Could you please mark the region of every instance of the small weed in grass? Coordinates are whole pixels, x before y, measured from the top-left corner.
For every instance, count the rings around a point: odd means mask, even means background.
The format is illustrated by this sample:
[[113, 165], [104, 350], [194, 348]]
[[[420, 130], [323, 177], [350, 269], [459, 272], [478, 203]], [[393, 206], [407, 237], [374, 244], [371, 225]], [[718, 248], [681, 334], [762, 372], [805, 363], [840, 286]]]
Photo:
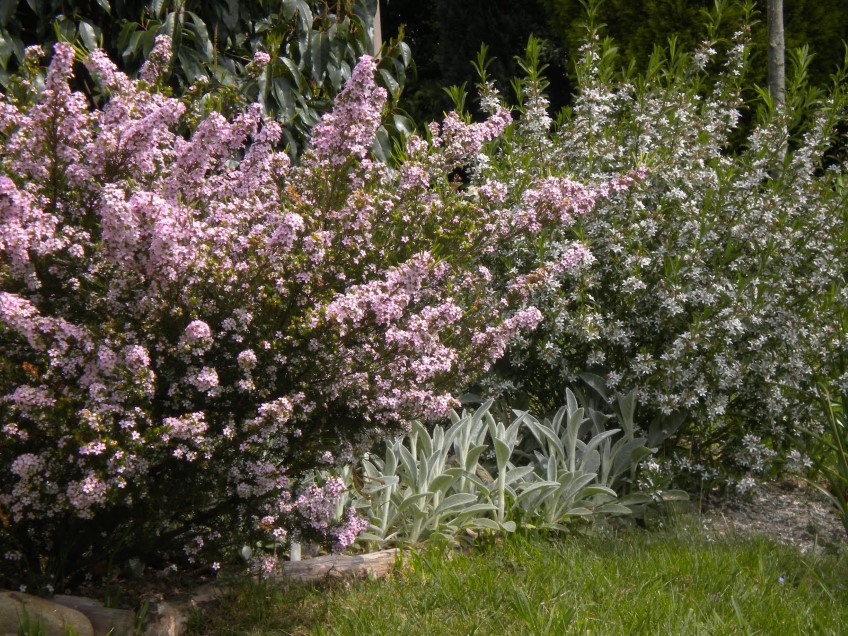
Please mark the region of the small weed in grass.
[[838, 634], [848, 622], [848, 555], [801, 556], [796, 550], [762, 539], [733, 538], [714, 542], [696, 529], [681, 528], [666, 532], [622, 531], [617, 533], [571, 536], [520, 533], [486, 541], [466, 552], [434, 547], [406, 555], [400, 569], [390, 580], [274, 588], [266, 584], [246, 583], [214, 613], [195, 619], [193, 635], [242, 634], [266, 636], [273, 634], [429, 635], [578, 634], [762, 634], [793, 633]]

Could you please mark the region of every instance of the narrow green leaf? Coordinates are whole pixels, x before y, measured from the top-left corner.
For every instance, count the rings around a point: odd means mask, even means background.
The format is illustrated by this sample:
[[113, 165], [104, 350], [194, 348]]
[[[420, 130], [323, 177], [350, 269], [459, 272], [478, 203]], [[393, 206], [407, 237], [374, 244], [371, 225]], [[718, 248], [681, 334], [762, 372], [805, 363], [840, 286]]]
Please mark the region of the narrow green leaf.
[[435, 512], [436, 515], [442, 514], [447, 511], [456, 508], [467, 506], [477, 501], [477, 497], [470, 493], [455, 493], [455, 494], [448, 496], [437, 508]]
[[493, 439], [496, 457], [496, 461], [499, 471], [504, 470], [511, 454], [512, 450], [507, 444], [499, 438]]
[[511, 484], [526, 477], [534, 472], [534, 466], [521, 466], [512, 469], [507, 472], [505, 478], [505, 484]]
[[473, 514], [479, 512], [487, 512], [497, 510], [497, 506], [493, 504], [485, 503], [477, 503], [466, 507], [460, 512], [458, 513], [460, 517], [465, 517], [465, 515]]
[[442, 492], [446, 492], [448, 488], [457, 481], [457, 477], [449, 474], [442, 474], [437, 476], [430, 482], [429, 489], [435, 492], [441, 491]]
[[498, 531], [502, 529], [502, 525], [492, 519], [486, 518], [475, 518], [475, 519], [468, 521], [466, 525], [473, 528], [487, 529], [495, 531]]
[[432, 497], [433, 493], [427, 492], [414, 494], [409, 494], [400, 501], [397, 507], [397, 511], [402, 512], [415, 505], [416, 506], [427, 499]]

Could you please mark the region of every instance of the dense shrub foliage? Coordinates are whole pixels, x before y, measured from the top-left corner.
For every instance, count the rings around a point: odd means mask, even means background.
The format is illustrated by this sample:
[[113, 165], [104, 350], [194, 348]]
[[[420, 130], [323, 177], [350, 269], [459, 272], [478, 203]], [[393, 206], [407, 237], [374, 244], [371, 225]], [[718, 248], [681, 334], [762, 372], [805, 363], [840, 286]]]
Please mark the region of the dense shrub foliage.
[[[647, 414], [660, 417], [685, 413], [691, 422], [681, 430], [675, 468], [701, 478], [730, 477], [731, 483], [745, 489], [751, 474], [762, 473], [784, 454], [800, 423], [810, 423], [816, 376], [837, 379], [844, 386], [845, 323], [846, 289], [846, 228], [848, 224], [844, 125], [846, 114], [845, 75], [841, 72], [828, 94], [809, 93], [805, 87], [803, 54], [796, 55], [787, 111], [775, 113], [764, 100], [755, 114], [742, 102], [741, 89], [746, 80], [749, 34], [742, 28], [728, 44], [706, 42], [691, 54], [658, 50], [645, 74], [629, 80], [617, 73], [611, 43], [595, 35], [582, 50], [578, 70], [581, 85], [574, 106], [551, 137], [538, 82], [528, 84], [523, 117], [516, 127], [523, 150], [506, 152], [488, 167], [485, 175], [521, 183], [565, 170], [585, 184], [605, 179], [640, 160], [648, 169], [636, 188], [598, 202], [591, 214], [580, 217], [574, 229], [591, 251], [592, 263], [576, 278], [573, 270], [553, 286], [540, 287], [534, 300], [545, 316], [541, 328], [500, 367], [501, 389], [523, 392], [550, 409], [562, 400], [562, 387], [584, 369], [601, 373], [614, 391], [636, 390]], [[499, 255], [505, 272], [570, 244], [555, 236], [543, 244], [530, 235]], [[744, 139], [737, 136], [744, 115], [756, 119]], [[584, 199], [573, 191], [564, 194], [575, 204]], [[788, 142], [790, 151], [782, 162], [781, 150]]]
[[[279, 541], [293, 530], [344, 546], [362, 525], [355, 515], [331, 522], [340, 482], [298, 485], [302, 474], [343, 464], [414, 417], [432, 418], [446, 414], [456, 403], [451, 393], [501, 356], [511, 338], [536, 326], [542, 317], [524, 290], [572, 266], [583, 252], [572, 246], [535, 270], [515, 270], [505, 294], [481, 261], [528, 230], [543, 232], [569, 215], [586, 212], [603, 190], [581, 189], [587, 199], [575, 210], [542, 194], [547, 181], [465, 189], [451, 177], [459, 167], [482, 162], [483, 147], [510, 126], [511, 116], [490, 94], [491, 117], [482, 123], [467, 123], [454, 112], [425, 139], [410, 137], [403, 166], [395, 171], [370, 157], [387, 94], [374, 83], [375, 61], [363, 56], [334, 107], [314, 128], [310, 149], [296, 168], [279, 149], [280, 126], [262, 119], [257, 106], [229, 122], [216, 112], [201, 121], [188, 139], [174, 133], [186, 118], [184, 103], [151, 90], [168, 59], [169, 40], [161, 38], [137, 81], [130, 81], [98, 50], [84, 61], [103, 92], [106, 105], [95, 110], [71, 87], [73, 50], [57, 44], [41, 93], [26, 78], [2, 106], [0, 326], [3, 435], [0, 444], [2, 529], [4, 569], [66, 581], [87, 563], [107, 557], [201, 561], [235, 534], [270, 533]], [[526, 187], [525, 214], [537, 217], [531, 227], [503, 205], [514, 187]], [[30, 68], [40, 53], [30, 49]], [[555, 187], [579, 188], [569, 180]]]

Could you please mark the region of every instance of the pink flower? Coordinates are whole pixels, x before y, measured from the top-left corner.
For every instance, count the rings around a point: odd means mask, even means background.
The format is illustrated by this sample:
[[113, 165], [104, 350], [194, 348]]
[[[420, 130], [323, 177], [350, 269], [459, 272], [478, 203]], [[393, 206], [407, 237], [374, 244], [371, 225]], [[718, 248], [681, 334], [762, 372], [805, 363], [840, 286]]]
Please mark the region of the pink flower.
[[140, 73], [140, 78], [149, 84], [155, 84], [163, 74], [172, 56], [172, 42], [170, 37], [161, 33], [156, 38], [154, 42], [154, 46], [142, 67]]
[[387, 99], [386, 91], [375, 84], [374, 77], [377, 65], [374, 59], [367, 55], [362, 55], [344, 88], [335, 101], [333, 110], [322, 117], [321, 121], [313, 128], [311, 146], [312, 162], [325, 162], [331, 166], [339, 166], [352, 159], [364, 159], [373, 144], [375, 133], [381, 122], [382, 109]]

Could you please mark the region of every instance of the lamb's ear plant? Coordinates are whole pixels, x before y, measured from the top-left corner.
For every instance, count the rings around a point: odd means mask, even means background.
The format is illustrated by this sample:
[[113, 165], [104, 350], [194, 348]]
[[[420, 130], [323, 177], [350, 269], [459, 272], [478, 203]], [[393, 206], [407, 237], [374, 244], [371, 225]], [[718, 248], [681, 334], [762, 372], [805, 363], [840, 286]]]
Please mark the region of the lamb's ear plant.
[[[469, 487], [470, 484], [484, 485], [475, 474], [478, 458], [486, 447], [474, 443], [480, 436], [475, 433], [488, 409], [488, 403], [472, 414], [454, 415], [453, 424], [447, 428], [434, 426], [431, 433], [419, 422], [414, 422], [408, 435], [387, 444], [384, 459], [369, 454], [362, 462], [365, 484], [362, 490], [363, 498], [355, 507], [368, 515], [370, 526], [359, 538], [381, 545], [388, 543], [416, 543], [431, 536], [454, 537], [461, 527], [487, 526], [486, 522], [478, 523], [477, 515], [491, 511], [495, 506], [481, 499], [480, 491]], [[448, 461], [452, 447], [459, 450], [460, 466]]]
[[459, 480], [458, 492], [475, 492], [481, 485], [479, 478], [480, 467], [479, 460], [481, 456], [488, 448], [486, 441], [487, 432], [495, 425], [495, 421], [490, 411], [493, 401], [490, 399], [484, 403], [470, 415], [465, 413], [461, 416], [455, 412], [451, 412], [452, 429], [458, 429], [452, 436], [453, 442], [453, 451], [457, 465], [465, 471]]
[[506, 519], [507, 511], [507, 496], [516, 497], [512, 484], [518, 482], [524, 477], [532, 472], [532, 467], [516, 467], [510, 460], [519, 441], [519, 433], [524, 416], [520, 414], [507, 427], [502, 422], [489, 421], [489, 433], [494, 449], [497, 473], [496, 479], [490, 490], [495, 496], [497, 503], [495, 522], [508, 531], [512, 531], [516, 528], [514, 521]]
[[[635, 508], [655, 500], [650, 494], [630, 492], [620, 499], [614, 487], [625, 483], [621, 475], [632, 474], [630, 463], [637, 464], [650, 454], [642, 438], [634, 436], [632, 425], [624, 424], [630, 434], [612, 443], [621, 430], [604, 428], [613, 417], [580, 406], [573, 392], [566, 391], [567, 403], [550, 419], [540, 421], [528, 412], [517, 410], [509, 425], [497, 420], [491, 411], [491, 399], [472, 412], [453, 413], [448, 427], [438, 425], [429, 429], [416, 421], [406, 436], [386, 444], [383, 457], [370, 454], [362, 460], [363, 483], [352, 506], [369, 519], [369, 527], [358, 539], [376, 545], [417, 543], [432, 537], [454, 540], [463, 528], [511, 533], [520, 527], [566, 530], [568, 518], [607, 514], [628, 514]], [[632, 397], [622, 401], [621, 412], [631, 421], [636, 401]], [[481, 466], [480, 458], [493, 460]]]
[[520, 415], [533, 435], [532, 442], [525, 447], [524, 453], [532, 452], [535, 472], [532, 478], [525, 481], [516, 500], [529, 524], [547, 528], [562, 529], [562, 521], [569, 517], [590, 515], [604, 507], [604, 512], [630, 513], [626, 506], [610, 505], [616, 498], [616, 492], [598, 480], [602, 459], [598, 449], [604, 442], [618, 433], [618, 429], [604, 430], [592, 436], [587, 443], [579, 439], [591, 428], [592, 420], [586, 417], [586, 410], [579, 405], [572, 391], [566, 390], [567, 403], [552, 417], [541, 422], [526, 412]]

